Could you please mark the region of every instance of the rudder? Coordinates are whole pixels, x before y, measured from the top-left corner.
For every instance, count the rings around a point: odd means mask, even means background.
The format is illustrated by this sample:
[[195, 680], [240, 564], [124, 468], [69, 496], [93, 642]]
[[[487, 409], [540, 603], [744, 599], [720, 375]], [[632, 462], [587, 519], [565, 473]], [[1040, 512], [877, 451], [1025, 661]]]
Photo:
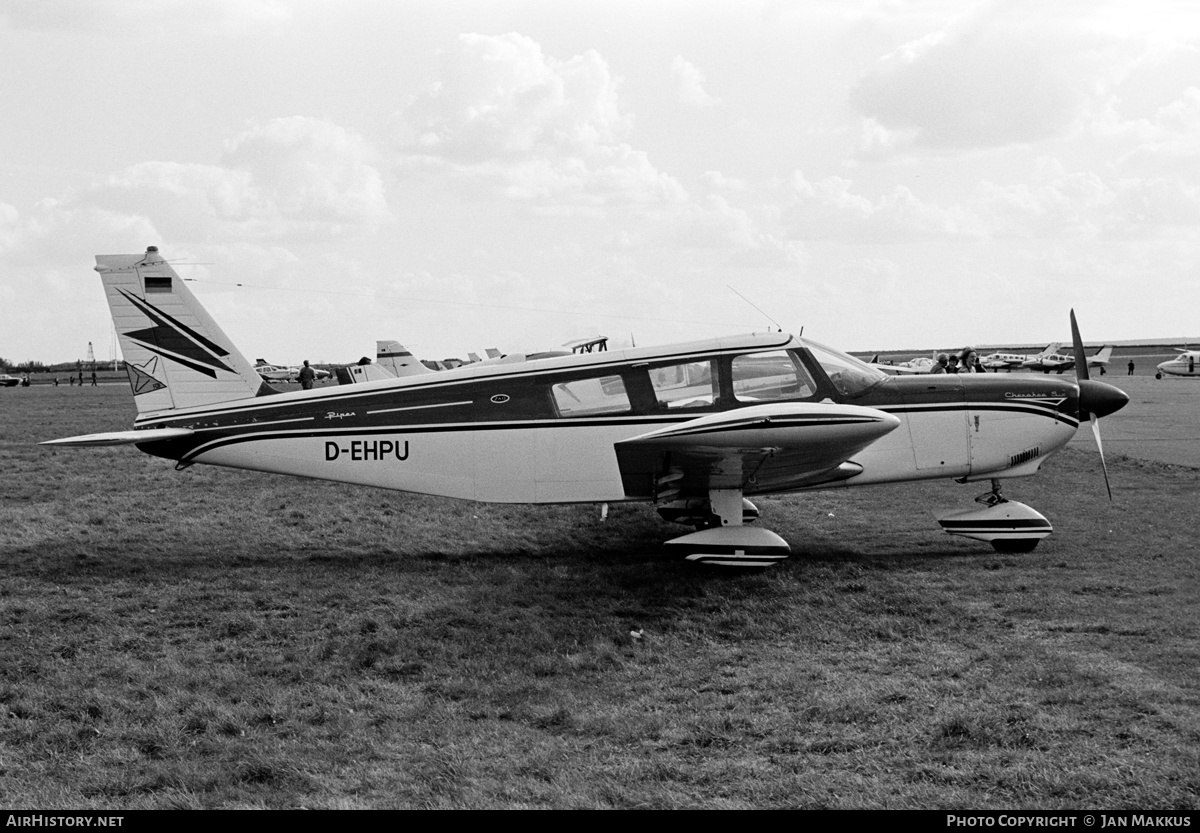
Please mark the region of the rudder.
[[272, 392], [206, 311], [166, 260], [151, 246], [144, 255], [98, 255], [95, 269], [101, 276], [139, 414], [194, 407], [252, 397], [263, 391]]

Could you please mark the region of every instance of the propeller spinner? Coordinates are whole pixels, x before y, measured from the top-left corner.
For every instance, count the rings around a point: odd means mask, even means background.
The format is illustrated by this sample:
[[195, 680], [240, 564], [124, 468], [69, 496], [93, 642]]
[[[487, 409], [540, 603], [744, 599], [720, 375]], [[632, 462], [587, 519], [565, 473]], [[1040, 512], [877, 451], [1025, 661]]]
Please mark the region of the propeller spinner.
[[1070, 312], [1071, 328], [1076, 371], [1079, 390], [1079, 419], [1089, 418], [1100, 457], [1107, 491], [1111, 502], [1112, 496], [1099, 427], [1099, 418], [1110, 414], [1122, 408], [1128, 401], [1128, 396], [1122, 391], [1114, 386], [1091, 380], [1088, 365], [1073, 308]]

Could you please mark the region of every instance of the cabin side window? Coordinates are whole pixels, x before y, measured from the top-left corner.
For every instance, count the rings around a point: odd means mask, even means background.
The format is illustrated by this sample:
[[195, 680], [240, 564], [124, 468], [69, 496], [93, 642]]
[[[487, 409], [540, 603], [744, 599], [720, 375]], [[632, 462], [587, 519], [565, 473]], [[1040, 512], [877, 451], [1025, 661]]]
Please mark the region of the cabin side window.
[[732, 388], [738, 402], [761, 402], [812, 397], [817, 387], [807, 372], [792, 353], [781, 350], [768, 352], [738, 355], [733, 358], [731, 365]]
[[618, 414], [628, 413], [631, 409], [630, 400], [621, 377], [617, 375], [606, 376], [572, 380], [552, 385], [551, 391], [559, 416], [568, 417]]
[[717, 402], [719, 390], [712, 360], [704, 360], [649, 367], [649, 376], [659, 408], [672, 410], [679, 409], [709, 407]]

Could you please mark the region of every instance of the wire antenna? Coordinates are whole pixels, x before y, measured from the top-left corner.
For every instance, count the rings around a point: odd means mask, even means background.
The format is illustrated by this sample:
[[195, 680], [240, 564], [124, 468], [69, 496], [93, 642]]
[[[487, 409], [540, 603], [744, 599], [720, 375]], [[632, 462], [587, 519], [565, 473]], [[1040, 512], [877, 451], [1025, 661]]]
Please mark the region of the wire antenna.
[[762, 315], [776, 327], [778, 331], [782, 332], [782, 327], [769, 315], [763, 310], [731, 286], [727, 284], [727, 288], [748, 304]]

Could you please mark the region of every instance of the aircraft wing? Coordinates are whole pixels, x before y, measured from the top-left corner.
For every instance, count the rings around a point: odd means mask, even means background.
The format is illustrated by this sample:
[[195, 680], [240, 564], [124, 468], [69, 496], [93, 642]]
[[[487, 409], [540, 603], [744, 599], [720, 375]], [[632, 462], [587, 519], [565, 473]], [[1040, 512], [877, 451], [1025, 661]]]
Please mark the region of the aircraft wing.
[[158, 429], [135, 430], [92, 434], [41, 442], [40, 445], [72, 447], [89, 447], [110, 446], [147, 443], [187, 437], [194, 433], [192, 429], [182, 428], [160, 428]]
[[785, 490], [852, 477], [863, 469], [849, 458], [900, 425], [899, 419], [878, 409], [828, 403], [770, 403], [707, 415], [681, 423], [676, 423], [614, 444], [627, 497], [634, 498], [663, 498], [666, 492], [686, 497], [707, 495], [709, 489], [740, 489], [751, 494]]

